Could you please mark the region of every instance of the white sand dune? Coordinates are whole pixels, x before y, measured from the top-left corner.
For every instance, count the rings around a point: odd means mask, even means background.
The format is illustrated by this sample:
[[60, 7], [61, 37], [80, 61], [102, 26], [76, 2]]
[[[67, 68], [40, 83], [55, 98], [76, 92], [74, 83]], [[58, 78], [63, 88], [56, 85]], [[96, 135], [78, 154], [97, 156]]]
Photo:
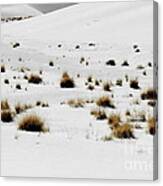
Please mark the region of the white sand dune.
[[2, 18], [14, 17], [23, 16], [21, 17], [30, 16], [36, 16], [41, 15], [41, 12], [38, 10], [28, 5], [23, 4], [20, 4], [16, 5], [1, 5], [1, 14]]
[[[140, 92], [149, 87], [153, 86], [153, 66], [149, 67], [148, 62], [153, 63], [153, 32], [152, 13], [153, 9], [153, 5], [152, 1], [132, 1], [134, 2], [90, 3], [82, 3], [68, 7], [43, 15], [19, 22], [5, 23], [1, 26], [2, 43], [1, 50], [2, 63], [6, 65], [6, 73], [2, 73], [1, 82], [3, 87], [1, 91], [2, 99], [7, 99], [13, 108], [16, 103], [27, 103], [34, 104], [39, 100], [48, 102], [50, 106], [44, 108], [35, 106], [22, 114], [16, 115], [14, 121], [8, 124], [2, 122], [1, 175], [6, 176], [61, 177], [87, 178], [124, 179], [140, 179], [151, 180], [154, 178], [153, 167], [153, 136], [147, 133], [147, 122], [142, 122], [134, 123], [133, 126], [137, 124], [141, 126], [140, 129], [133, 128], [136, 139], [115, 139], [104, 142], [101, 138], [112, 133], [107, 120], [97, 120], [89, 114], [92, 109], [97, 108], [96, 102], [86, 104], [83, 108], [72, 108], [66, 104], [60, 104], [70, 99], [79, 98], [89, 100], [96, 99], [101, 96], [106, 95], [111, 97], [116, 107], [115, 109], [107, 108], [105, 110], [108, 116], [113, 112], [121, 114], [123, 122], [126, 121], [126, 111], [129, 109], [132, 115], [135, 111], [141, 114], [144, 110], [147, 118], [153, 114], [153, 108], [148, 106], [146, 101], [142, 101], [140, 97]], [[28, 113], [35, 113], [42, 117], [51, 130], [48, 134], [43, 134], [24, 132], [17, 130], [17, 125], [23, 115]], [[107, 92], [103, 90], [103, 82], [92, 91], [88, 90], [86, 84], [87, 79], [91, 74], [96, 80], [108, 81], [112, 81], [111, 92]], [[67, 71], [74, 79], [76, 87], [72, 89], [68, 89], [60, 88], [60, 79], [64, 71]], [[28, 83], [24, 76], [32, 73], [38, 74], [43, 78], [43, 83], [38, 85]], [[129, 79], [138, 79], [141, 89], [135, 90], [130, 88], [129, 82], [126, 78], [126, 74]], [[110, 59], [115, 59], [116, 66], [106, 66], [106, 62]], [[123, 83], [122, 88], [116, 85], [116, 79], [122, 79]], [[141, 52], [136, 53], [132, 46], [136, 43]], [[124, 60], [128, 60], [129, 66], [123, 68], [121, 65]], [[12, 44], [15, 42], [21, 43], [19, 47], [13, 49]], [[16, 84], [21, 84], [21, 91], [15, 88]], [[10, 80], [10, 84], [4, 84], [6, 78]], [[89, 42], [94, 42], [96, 46], [90, 47]], [[144, 69], [138, 70], [137, 65], [142, 65]], [[49, 66], [50, 61], [54, 61], [54, 67]], [[85, 58], [84, 63], [80, 63], [81, 57]], [[75, 49], [75, 45], [80, 45], [80, 49]], [[61, 42], [62, 48], [57, 47]], [[25, 68], [25, 73], [20, 70]], [[144, 70], [147, 75], [142, 75]], [[76, 78], [79, 73], [80, 77]], [[41, 69], [42, 74], [39, 74]]]

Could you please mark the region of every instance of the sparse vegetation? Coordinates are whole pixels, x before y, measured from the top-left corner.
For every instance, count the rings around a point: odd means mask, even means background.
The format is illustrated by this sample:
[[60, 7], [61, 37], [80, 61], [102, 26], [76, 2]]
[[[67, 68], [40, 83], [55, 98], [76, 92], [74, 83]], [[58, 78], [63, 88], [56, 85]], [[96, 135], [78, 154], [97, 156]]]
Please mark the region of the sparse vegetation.
[[120, 65], [123, 66], [129, 66], [128, 60], [127, 62], [126, 60]]
[[103, 85], [103, 90], [106, 91], [111, 91], [110, 86], [111, 88], [111, 84], [109, 82], [105, 82]]
[[152, 117], [148, 119], [148, 131], [151, 135], [155, 135], [156, 131], [156, 119], [153, 117]]
[[14, 113], [9, 109], [5, 110], [2, 110], [1, 113], [1, 121], [6, 122], [12, 122], [14, 118]]
[[98, 106], [105, 107], [115, 108], [115, 106], [113, 104], [112, 100], [107, 96], [103, 96], [101, 97], [98, 99], [97, 99], [96, 103]]
[[17, 114], [19, 114], [26, 111], [27, 110], [33, 107], [32, 106], [31, 104], [23, 104], [17, 103], [15, 106], [15, 110]]
[[24, 116], [20, 122], [18, 124], [18, 129], [21, 130], [32, 132], [42, 132], [44, 133], [49, 131], [49, 128], [45, 126], [45, 123], [44, 122], [39, 116], [30, 114], [31, 115], [28, 115]]
[[72, 99], [68, 100], [67, 104], [72, 107], [76, 108], [80, 107], [84, 107], [85, 103], [86, 102], [82, 99]]
[[28, 77], [28, 81], [29, 83], [38, 84], [42, 83], [42, 79], [39, 75], [33, 74], [32, 74]]
[[123, 139], [128, 138], [135, 138], [135, 137], [133, 133], [133, 128], [131, 124], [125, 123], [126, 124], [119, 125], [113, 128], [113, 136], [117, 138]]
[[107, 61], [106, 64], [106, 65], [115, 66], [116, 65], [115, 60], [111, 59]]
[[113, 130], [113, 128], [118, 126], [121, 121], [120, 115], [118, 114], [111, 114], [108, 118], [108, 123], [111, 127]]
[[1, 73], [5, 73], [6, 71], [5, 66], [3, 65], [1, 65]]
[[140, 89], [138, 80], [136, 79], [134, 80], [130, 80], [130, 87], [134, 89]]
[[60, 82], [60, 87], [63, 88], [74, 88], [75, 86], [75, 84], [73, 78], [70, 77], [66, 71], [64, 74], [63, 72], [62, 78]]
[[10, 106], [7, 99], [6, 100], [2, 100], [1, 103], [1, 110], [10, 110]]
[[92, 115], [98, 120], [102, 120], [107, 119], [107, 116], [104, 110], [96, 109], [97, 110], [93, 110], [91, 111], [91, 115]]
[[153, 100], [157, 99], [157, 94], [156, 90], [155, 90], [151, 88], [148, 89], [142, 93], [141, 94], [141, 99], [144, 100]]

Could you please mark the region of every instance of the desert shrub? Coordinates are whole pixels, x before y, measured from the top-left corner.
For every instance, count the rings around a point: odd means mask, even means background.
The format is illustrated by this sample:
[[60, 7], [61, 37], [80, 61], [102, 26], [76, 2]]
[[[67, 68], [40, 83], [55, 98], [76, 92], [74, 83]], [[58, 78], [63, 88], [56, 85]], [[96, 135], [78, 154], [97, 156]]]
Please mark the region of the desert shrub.
[[28, 81], [29, 83], [38, 84], [42, 83], [42, 79], [39, 75], [33, 74], [32, 74], [28, 77]]
[[1, 113], [1, 121], [6, 122], [12, 122], [14, 118], [14, 113], [9, 109], [7, 110], [2, 110]]
[[132, 115], [130, 121], [135, 122], [145, 122], [146, 120], [146, 116], [145, 112], [141, 111], [142, 112], [136, 112], [133, 114]]
[[148, 103], [147, 104], [152, 107], [155, 107], [156, 103], [156, 101], [148, 101]]
[[23, 130], [31, 132], [48, 132], [49, 130], [45, 125], [44, 121], [39, 117], [40, 116], [29, 114], [31, 115], [28, 115], [24, 116], [20, 122], [18, 124], [18, 128], [19, 130]]
[[139, 64], [136, 68], [139, 70], [140, 70], [144, 69], [144, 66], [140, 65]]
[[26, 75], [25, 74], [23, 78], [26, 80], [28, 80], [28, 76]]
[[138, 48], [138, 45], [134, 44], [133, 47], [134, 49]]
[[77, 74], [77, 78], [80, 78], [80, 74]]
[[107, 96], [103, 96], [99, 98], [98, 98], [96, 102], [97, 105], [102, 107], [106, 107], [115, 108], [115, 106], [113, 104], [112, 100]]
[[126, 60], [120, 65], [123, 66], [129, 66], [128, 60], [127, 62]]
[[82, 57], [81, 56], [80, 63], [82, 63], [86, 60], [84, 59], [86, 58]]
[[131, 116], [131, 114], [129, 110], [127, 110], [125, 114], [127, 116]]
[[148, 119], [148, 131], [151, 135], [155, 135], [156, 131], [156, 119], [153, 117], [152, 117]]
[[91, 115], [92, 115], [98, 120], [102, 120], [107, 119], [107, 116], [104, 110], [97, 109], [99, 110], [93, 110], [91, 111]]
[[93, 81], [93, 77], [92, 76], [88, 76], [87, 81], [90, 83], [94, 82]]
[[144, 100], [152, 100], [157, 99], [157, 94], [156, 90], [155, 90], [151, 88], [148, 89], [142, 93], [141, 94], [141, 99]]
[[134, 80], [130, 80], [130, 87], [134, 89], [140, 89], [138, 80], [136, 79]]
[[127, 74], [125, 76], [126, 82], [128, 82], [129, 78]]
[[146, 76], [147, 75], [146, 71], [143, 71], [143, 75]]
[[49, 66], [54, 66], [54, 65], [53, 61], [50, 61], [49, 64]]
[[92, 91], [93, 90], [96, 88], [92, 85], [90, 83], [87, 88], [87, 89]]
[[80, 45], [76, 45], [75, 49], [79, 49], [80, 47]]
[[111, 91], [110, 87], [111, 87], [110, 83], [109, 82], [105, 82], [103, 85], [103, 90], [106, 91]]
[[75, 86], [75, 84], [73, 78], [70, 78], [70, 77], [66, 71], [64, 74], [63, 72], [62, 78], [60, 82], [60, 87], [63, 88], [74, 88]]
[[106, 64], [106, 65], [115, 66], [116, 65], [115, 60], [111, 59], [107, 61]]
[[1, 110], [9, 110], [10, 108], [10, 106], [7, 99], [6, 100], [2, 100], [1, 103]]
[[44, 107], [49, 107], [49, 104], [47, 102], [43, 102], [41, 106]]
[[7, 79], [5, 79], [4, 82], [5, 84], [9, 84], [9, 80]]
[[118, 114], [111, 114], [108, 118], [108, 124], [112, 127], [110, 128], [117, 127], [121, 121], [120, 115]]
[[6, 70], [4, 65], [1, 65], [1, 73], [4, 73]]
[[84, 107], [85, 101], [82, 99], [71, 99], [69, 100], [68, 100], [67, 104], [72, 107], [76, 108], [80, 107]]
[[63, 46], [60, 44], [58, 44], [58, 48], [61, 48]]
[[148, 62], [148, 66], [151, 67], [152, 67], [152, 63], [150, 62]]
[[33, 107], [31, 106], [33, 105], [27, 104], [23, 104], [17, 103], [15, 106], [15, 110], [17, 114], [19, 114]]
[[13, 48], [16, 48], [20, 46], [20, 43], [17, 42], [13, 44]]
[[20, 84], [16, 84], [16, 87], [15, 88], [19, 90], [21, 89], [21, 85]]
[[128, 138], [135, 138], [133, 132], [133, 128], [131, 124], [126, 123], [122, 125], [118, 125], [118, 126], [113, 128], [113, 136], [117, 138], [123, 139]]
[[87, 60], [85, 64], [86, 64], [87, 67], [89, 64], [89, 62]]
[[100, 139], [103, 141], [104, 141], [104, 142], [113, 140], [113, 138], [110, 134], [110, 136], [108, 135], [106, 135]]
[[141, 52], [139, 51], [141, 50], [137, 48], [135, 51], [137, 53]]
[[117, 79], [116, 82], [117, 87], [118, 86], [122, 86], [122, 79]]
[[37, 101], [36, 104], [36, 106], [41, 106], [42, 102], [41, 101]]
[[91, 46], [95, 46], [95, 44], [94, 43], [90, 43], [87, 45]]
[[99, 82], [96, 78], [95, 83], [95, 85], [98, 86], [101, 84]]

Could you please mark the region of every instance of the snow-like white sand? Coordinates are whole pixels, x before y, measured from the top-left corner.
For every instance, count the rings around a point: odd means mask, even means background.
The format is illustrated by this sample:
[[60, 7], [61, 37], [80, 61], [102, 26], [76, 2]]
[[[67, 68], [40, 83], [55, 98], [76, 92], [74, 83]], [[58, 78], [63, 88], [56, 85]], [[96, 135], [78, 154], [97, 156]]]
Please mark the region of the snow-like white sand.
[[[103, 136], [111, 134], [111, 130], [107, 123], [107, 120], [97, 120], [89, 114], [92, 109], [97, 108], [96, 103], [91, 103], [85, 104], [83, 108], [73, 108], [66, 104], [61, 104], [70, 99], [81, 98], [87, 100], [95, 100], [103, 95], [113, 95], [113, 99], [116, 109], [106, 108], [105, 110], [108, 116], [113, 112], [120, 113], [124, 122], [126, 121], [125, 111], [130, 110], [132, 113], [137, 112], [145, 112], [146, 118], [153, 115], [153, 108], [147, 105], [147, 101], [142, 101], [140, 97], [141, 92], [145, 89], [153, 86], [153, 67], [148, 66], [149, 61], [153, 64], [153, 5], [152, 1], [146, 2], [141, 1], [135, 2], [93, 3], [83, 3], [75, 5], [43, 15], [38, 16], [30, 19], [17, 22], [4, 23], [1, 27], [1, 64], [5, 64], [6, 72], [1, 74], [1, 94], [2, 100], [7, 99], [13, 108], [16, 103], [24, 103], [35, 104], [37, 100], [48, 102], [49, 106], [44, 108], [35, 106], [23, 113], [16, 116], [13, 122], [9, 123], [1, 122], [1, 175], [6, 176], [56, 177], [77, 178], [133, 179], [153, 180], [153, 136], [147, 133], [147, 122], [132, 122], [133, 126], [136, 124], [142, 125], [142, 129], [134, 129], [135, 139], [114, 139], [110, 141], [102, 141]], [[39, 115], [49, 127], [50, 133], [41, 134], [17, 130], [17, 125], [21, 118], [28, 113], [35, 113]], [[113, 85], [110, 92], [105, 92], [101, 85], [96, 87], [93, 91], [88, 90], [85, 83], [90, 74], [96, 79], [104, 81], [112, 81]], [[76, 85], [75, 88], [66, 89], [60, 88], [59, 82], [63, 72], [67, 71], [74, 80]], [[37, 73], [38, 75], [40, 70], [43, 72], [41, 76], [43, 80], [43, 84], [30, 84], [23, 78], [25, 74]], [[141, 89], [137, 90], [131, 89], [125, 78], [126, 74], [131, 79], [137, 78]], [[116, 66], [108, 66], [104, 63], [110, 59], [115, 59]], [[123, 87], [116, 86], [116, 79], [123, 79]], [[129, 66], [126, 68], [121, 66], [124, 60], [128, 60]], [[140, 52], [136, 53], [132, 46], [137, 43]], [[16, 42], [20, 43], [19, 47], [13, 49], [12, 45]], [[21, 67], [30, 69], [30, 71], [25, 70], [25, 73], [20, 71]], [[16, 84], [21, 84], [21, 91], [15, 88]], [[143, 70], [136, 69], [138, 65], [144, 66]], [[4, 83], [5, 78], [10, 80], [9, 85]], [[85, 62], [80, 63], [81, 56], [85, 58]], [[54, 67], [49, 66], [49, 61], [53, 61]], [[95, 46], [89, 46], [90, 42], [95, 43]], [[146, 71], [146, 76], [143, 75], [143, 71]], [[138, 105], [133, 103], [138, 100]], [[79, 49], [74, 48], [79, 45]], [[130, 93], [134, 97], [129, 97]], [[59, 49], [58, 44], [62, 45]], [[80, 77], [76, 76], [80, 73]], [[16, 75], [16, 79], [12, 78]]]

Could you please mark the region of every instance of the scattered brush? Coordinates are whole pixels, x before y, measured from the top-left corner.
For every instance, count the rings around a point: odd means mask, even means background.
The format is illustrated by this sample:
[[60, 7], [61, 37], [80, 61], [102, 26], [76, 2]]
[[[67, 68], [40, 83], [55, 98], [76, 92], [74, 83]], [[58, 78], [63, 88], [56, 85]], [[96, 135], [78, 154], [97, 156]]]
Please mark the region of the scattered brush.
[[156, 119], [153, 117], [152, 117], [148, 119], [148, 131], [151, 135], [155, 135], [156, 131]]
[[116, 82], [117, 87], [118, 86], [122, 86], [123, 81], [121, 80], [123, 79], [117, 79]]
[[111, 84], [109, 82], [105, 82], [103, 85], [103, 90], [106, 91], [111, 91], [110, 86], [111, 88]]
[[70, 100], [66, 103], [70, 106], [75, 108], [84, 107], [85, 103], [86, 102], [82, 99], [72, 99]]
[[121, 121], [120, 115], [118, 114], [111, 114], [108, 118], [108, 123], [111, 127], [113, 130], [113, 128], [118, 126]]
[[44, 132], [49, 132], [49, 128], [45, 126], [45, 123], [44, 122], [39, 116], [30, 114], [31, 115], [28, 115], [24, 116], [20, 122], [18, 124], [18, 129], [21, 130], [32, 132], [41, 132], [46, 133]]
[[63, 88], [74, 88], [75, 86], [75, 84], [73, 78], [70, 78], [70, 77], [66, 71], [64, 74], [63, 72], [62, 78], [60, 82], [60, 87]]
[[42, 79], [39, 75], [33, 74], [31, 74], [28, 79], [28, 81], [29, 83], [38, 84], [42, 83]]
[[6, 71], [5, 66], [3, 65], [1, 65], [1, 73], [5, 73]]
[[122, 125], [119, 125], [113, 128], [113, 136], [117, 138], [123, 139], [130, 138], [135, 138], [135, 137], [133, 133], [133, 126], [130, 124], [126, 123]]
[[106, 64], [106, 65], [115, 66], [116, 65], [115, 60], [111, 59], [107, 61]]
[[91, 115], [92, 115], [98, 120], [103, 120], [107, 119], [107, 116], [104, 110], [97, 109], [99, 110], [93, 110], [91, 111]]
[[115, 106], [113, 104], [112, 100], [107, 96], [103, 96], [101, 97], [98, 99], [97, 99], [96, 103], [98, 106], [105, 107], [115, 108]]
[[157, 94], [156, 90], [155, 90], [151, 88], [148, 89], [141, 94], [141, 99], [144, 100], [153, 100], [157, 99]]
[[138, 80], [136, 79], [134, 80], [130, 80], [130, 87], [134, 89], [140, 89]]

